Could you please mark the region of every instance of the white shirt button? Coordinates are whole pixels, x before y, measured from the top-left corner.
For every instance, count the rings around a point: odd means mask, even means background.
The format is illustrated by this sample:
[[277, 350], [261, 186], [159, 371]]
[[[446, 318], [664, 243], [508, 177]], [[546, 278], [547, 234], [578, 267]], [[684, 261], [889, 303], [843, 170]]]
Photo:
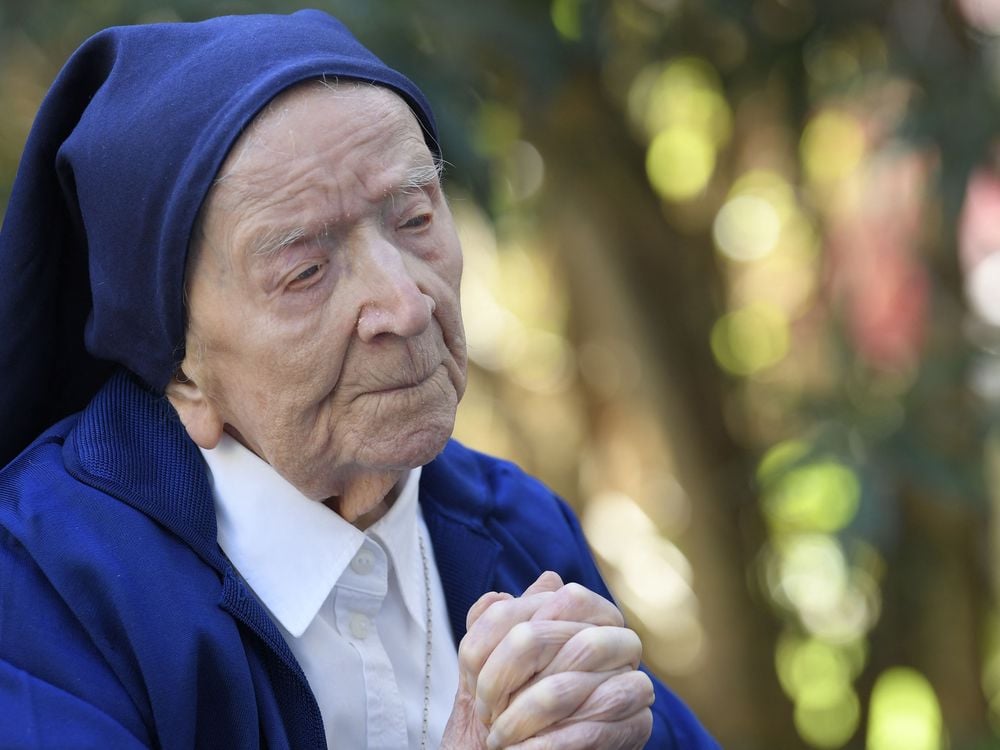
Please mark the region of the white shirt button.
[[359, 613], [355, 613], [350, 616], [349, 625], [351, 635], [359, 640], [365, 640], [369, 634], [371, 625], [371, 621], [366, 615]]
[[365, 549], [361, 549], [356, 555], [351, 562], [351, 568], [360, 575], [366, 575], [371, 572], [374, 566], [374, 557], [372, 553]]

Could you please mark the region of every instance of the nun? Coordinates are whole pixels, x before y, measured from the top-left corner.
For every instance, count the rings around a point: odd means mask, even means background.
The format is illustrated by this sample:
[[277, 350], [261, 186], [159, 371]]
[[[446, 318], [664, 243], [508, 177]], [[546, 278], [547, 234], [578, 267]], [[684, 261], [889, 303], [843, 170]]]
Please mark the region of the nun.
[[666, 748], [694, 750], [718, 748], [687, 708], [640, 664], [641, 644], [613, 602], [572, 513], [551, 491], [509, 463], [470, 450], [450, 438], [466, 379], [466, 353], [459, 299], [462, 253], [441, 183], [442, 152], [431, 107], [415, 84], [370, 53], [337, 20], [314, 10], [284, 16], [250, 16], [106, 29], [85, 42], [66, 64], [42, 104], [24, 151], [0, 235], [0, 425], [0, 739], [3, 748]]

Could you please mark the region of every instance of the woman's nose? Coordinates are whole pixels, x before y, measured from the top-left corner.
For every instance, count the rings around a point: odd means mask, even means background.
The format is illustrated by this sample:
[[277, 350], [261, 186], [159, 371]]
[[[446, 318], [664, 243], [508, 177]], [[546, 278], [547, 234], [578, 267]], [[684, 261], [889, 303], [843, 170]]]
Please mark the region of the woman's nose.
[[421, 290], [407, 265], [403, 251], [386, 242], [381, 242], [371, 250], [363, 266], [364, 280], [368, 295], [361, 308], [358, 320], [358, 334], [363, 341], [368, 342], [384, 334], [393, 334], [405, 338], [417, 335], [425, 330], [430, 323], [436, 304], [432, 298]]

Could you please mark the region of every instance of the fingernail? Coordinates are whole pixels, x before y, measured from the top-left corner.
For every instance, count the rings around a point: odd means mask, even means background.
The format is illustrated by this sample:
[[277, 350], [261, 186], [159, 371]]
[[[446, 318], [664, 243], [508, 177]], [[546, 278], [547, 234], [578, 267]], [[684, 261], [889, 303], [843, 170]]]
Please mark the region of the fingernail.
[[498, 750], [501, 746], [500, 740], [497, 733], [495, 731], [491, 731], [487, 737], [486, 743], [488, 750]]

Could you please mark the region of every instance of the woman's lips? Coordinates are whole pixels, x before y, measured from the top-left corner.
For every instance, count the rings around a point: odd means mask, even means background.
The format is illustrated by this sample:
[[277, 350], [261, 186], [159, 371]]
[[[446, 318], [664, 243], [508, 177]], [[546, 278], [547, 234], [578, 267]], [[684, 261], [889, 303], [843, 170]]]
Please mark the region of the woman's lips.
[[390, 394], [394, 392], [406, 390], [422, 385], [431, 379], [440, 368], [440, 364], [421, 377], [404, 381], [390, 386], [369, 391], [369, 394], [378, 395]]

